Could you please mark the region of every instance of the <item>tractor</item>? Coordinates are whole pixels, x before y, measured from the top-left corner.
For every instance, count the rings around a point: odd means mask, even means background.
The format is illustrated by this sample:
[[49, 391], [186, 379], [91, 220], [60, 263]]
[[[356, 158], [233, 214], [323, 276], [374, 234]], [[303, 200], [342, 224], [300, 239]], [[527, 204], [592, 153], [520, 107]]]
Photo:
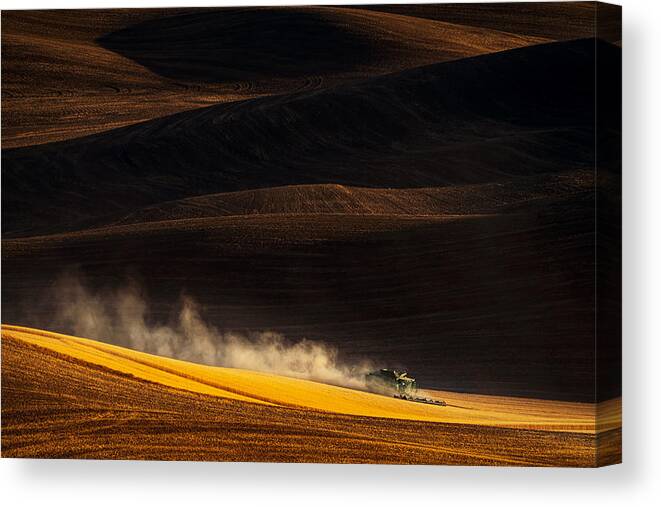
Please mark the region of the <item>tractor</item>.
[[418, 390], [415, 378], [408, 376], [407, 372], [398, 371], [393, 369], [383, 368], [382, 369], [366, 374], [366, 383], [369, 390], [376, 393], [395, 397], [400, 399], [422, 403], [439, 405], [443, 406], [447, 405], [444, 401], [427, 398], [418, 397]]

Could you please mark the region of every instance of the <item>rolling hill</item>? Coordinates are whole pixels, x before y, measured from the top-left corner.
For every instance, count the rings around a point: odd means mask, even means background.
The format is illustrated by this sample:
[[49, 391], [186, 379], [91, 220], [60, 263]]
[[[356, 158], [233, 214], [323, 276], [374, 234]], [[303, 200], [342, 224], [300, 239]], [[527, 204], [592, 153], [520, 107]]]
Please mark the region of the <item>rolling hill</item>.
[[541, 208], [557, 199], [591, 193], [595, 184], [593, 172], [588, 170], [518, 178], [512, 181], [479, 185], [459, 185], [413, 189], [382, 189], [351, 187], [335, 184], [290, 186], [206, 195], [161, 203], [141, 209], [111, 223], [111, 225], [139, 224], [148, 222], [229, 216], [264, 214], [328, 214], [351, 215], [384, 215], [422, 217], [430, 215], [468, 215], [512, 212], [518, 209], [534, 206]]
[[[428, 406], [322, 384], [242, 370], [209, 367], [135, 352], [93, 341], [31, 329], [2, 326], [3, 456], [135, 459], [177, 459], [345, 462], [468, 463], [481, 464], [593, 466], [616, 459], [617, 447], [597, 456], [591, 405], [443, 394], [450, 396], [448, 407]], [[610, 418], [599, 434], [604, 443], [616, 440], [619, 403], [614, 401], [601, 408]]]
[[[391, 14], [320, 7], [292, 9], [174, 9], [3, 11], [3, 75], [2, 79], [3, 127], [3, 146], [7, 148], [58, 141], [78, 137], [213, 104], [304, 89], [313, 89], [421, 65], [537, 43], [544, 39]], [[334, 56], [342, 50], [341, 60]]]
[[[594, 340], [595, 263], [595, 228], [604, 222], [594, 214], [595, 198], [618, 201], [609, 189], [617, 188], [617, 167], [594, 167], [594, 66], [597, 56], [604, 65], [599, 100], [607, 101], [619, 95], [619, 48], [591, 39], [528, 47], [417, 68], [327, 89], [218, 105], [67, 142], [3, 151], [3, 310], [12, 322], [49, 327], [54, 301], [36, 301], [33, 294], [46, 294], [65, 266], [78, 269], [96, 291], [136, 274], [152, 297], [154, 318], [165, 318], [183, 291], [197, 298], [211, 322], [238, 331], [274, 330], [294, 339], [306, 337], [328, 341], [345, 353], [371, 357], [385, 365], [405, 366], [432, 388], [586, 401], [619, 395], [613, 382], [595, 393]], [[608, 368], [618, 369], [615, 333], [608, 330], [600, 334]], [[619, 134], [619, 116], [600, 116], [603, 146]], [[605, 272], [605, 287], [617, 288], [617, 269]]]
[[521, 35], [543, 37], [558, 41], [592, 37], [597, 32], [599, 38], [612, 43], [618, 43], [621, 39], [620, 8], [616, 5], [610, 5], [606, 3], [572, 1], [570, 2], [523, 2], [514, 9], [505, 3], [485, 3], [477, 5], [471, 5], [452, 3], [424, 4], [400, 4], [366, 5], [358, 8], [396, 14], [402, 14], [470, 26], [514, 32]]
[[[165, 211], [173, 219], [122, 224], [69, 233], [3, 241], [3, 312], [12, 322], [51, 327], [57, 299], [49, 291], [64, 266], [76, 266], [95, 290], [119, 283], [135, 273], [144, 284], [154, 319], [167, 319], [183, 290], [200, 302], [206, 318], [220, 326], [238, 331], [273, 330], [293, 339], [312, 338], [336, 345], [341, 352], [370, 358], [380, 364], [408, 367], [427, 387], [586, 401], [594, 400], [594, 318], [589, 302], [594, 299], [594, 195], [585, 176], [559, 195], [537, 202], [532, 192], [485, 214], [457, 214], [389, 215], [357, 213], [263, 213], [182, 218], [178, 214], [185, 206]], [[269, 191], [285, 196], [281, 202], [295, 203], [296, 187], [289, 193], [275, 188]], [[609, 389], [600, 394], [604, 399], [614, 393]], [[480, 191], [474, 190], [473, 198], [480, 203]]]
[[[3, 234], [8, 235], [44, 234], [81, 228], [105, 215], [125, 214], [159, 202], [205, 194], [285, 185], [327, 183], [367, 187], [404, 188], [501, 181], [516, 176], [594, 167], [594, 113], [586, 104], [594, 103], [594, 68], [597, 45], [599, 57], [606, 62], [600, 101], [619, 94], [618, 68], [619, 48], [589, 40], [534, 46], [429, 66], [330, 89], [263, 98], [200, 109], [72, 141], [3, 151], [3, 177], [10, 192], [3, 190]], [[619, 119], [615, 116], [599, 118], [605, 133], [604, 144], [619, 131]], [[43, 204], [27, 215], [20, 207], [25, 200]]]

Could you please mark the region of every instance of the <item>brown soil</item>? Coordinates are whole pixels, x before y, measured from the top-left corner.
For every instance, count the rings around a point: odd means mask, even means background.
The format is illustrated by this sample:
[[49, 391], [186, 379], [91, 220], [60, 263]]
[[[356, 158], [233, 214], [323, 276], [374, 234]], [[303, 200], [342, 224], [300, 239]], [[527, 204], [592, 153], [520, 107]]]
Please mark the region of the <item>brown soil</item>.
[[[304, 461], [309, 462], [486, 465], [595, 466], [595, 435], [510, 429], [349, 416], [306, 410], [266, 406], [198, 394], [144, 381], [8, 338], [2, 340], [2, 414], [3, 428], [2, 453], [4, 457], [172, 460], [273, 461]], [[599, 437], [612, 440], [617, 430]]]

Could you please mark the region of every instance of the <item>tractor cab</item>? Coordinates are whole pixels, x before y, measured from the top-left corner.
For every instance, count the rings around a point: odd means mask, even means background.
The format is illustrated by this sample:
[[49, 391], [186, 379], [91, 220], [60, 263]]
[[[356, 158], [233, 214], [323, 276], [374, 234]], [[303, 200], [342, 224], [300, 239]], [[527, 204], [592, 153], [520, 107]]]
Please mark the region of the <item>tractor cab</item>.
[[366, 377], [367, 384], [370, 390], [384, 394], [388, 394], [398, 398], [407, 399], [415, 398], [417, 391], [416, 379], [408, 376], [407, 372], [403, 372], [392, 369], [384, 368], [367, 374]]

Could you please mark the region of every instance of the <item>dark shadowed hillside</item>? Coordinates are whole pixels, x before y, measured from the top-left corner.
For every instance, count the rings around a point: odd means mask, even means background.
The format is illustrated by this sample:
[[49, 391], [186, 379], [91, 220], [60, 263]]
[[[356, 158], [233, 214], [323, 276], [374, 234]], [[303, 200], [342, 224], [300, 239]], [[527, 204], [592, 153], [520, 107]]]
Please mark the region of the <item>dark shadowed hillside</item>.
[[552, 40], [566, 40], [593, 37], [596, 29], [602, 39], [615, 44], [621, 40], [621, 10], [620, 6], [597, 2], [524, 2], [517, 4], [515, 8], [506, 2], [495, 2], [472, 5], [462, 3], [369, 5], [351, 7], [390, 13], [397, 13], [429, 19], [462, 24], [466, 26], [481, 27], [540, 37], [546, 37]]
[[144, 9], [21, 11], [2, 12], [2, 65], [3, 147], [8, 148], [70, 139], [208, 105], [267, 95], [322, 88], [420, 65], [492, 52], [544, 41], [539, 38], [392, 14], [322, 7], [290, 9]]
[[[277, 330], [291, 339], [312, 338], [335, 344], [342, 353], [411, 369], [423, 385], [447, 389], [583, 400], [594, 398], [594, 316], [592, 311], [594, 260], [594, 204], [590, 172], [564, 177], [564, 183], [540, 200], [533, 189], [545, 187], [529, 180], [527, 193], [516, 189], [519, 184], [462, 189], [486, 214], [471, 214], [469, 200], [447, 199], [444, 210], [422, 215], [372, 215], [359, 212], [291, 214], [281, 205], [279, 213], [243, 215], [208, 214], [206, 218], [182, 218], [178, 213], [187, 206], [175, 206], [168, 221], [137, 223], [53, 236], [4, 241], [3, 252], [3, 308], [14, 322], [24, 322], [27, 307], [30, 321], [49, 327], [57, 300], [36, 301], [31, 294], [47, 294], [61, 266], [77, 266], [88, 283], [99, 288], [125, 283], [126, 276], [138, 276], [153, 306], [150, 318], [167, 319], [183, 291], [200, 302], [206, 319], [221, 327], [243, 332], [262, 329]], [[386, 210], [398, 192], [364, 196], [364, 191], [348, 190], [368, 203], [379, 203]], [[294, 187], [286, 197], [278, 188], [269, 203], [294, 203], [298, 190]], [[430, 202], [414, 194], [412, 211], [434, 212]], [[245, 203], [247, 195], [226, 195], [224, 203]], [[299, 193], [312, 201], [314, 188]], [[443, 191], [429, 191], [427, 195], [443, 199]], [[326, 196], [331, 189], [318, 189]]]
[[73, 293], [53, 291], [63, 273], [75, 273], [92, 294], [107, 294], [130, 282], [143, 289], [148, 324], [169, 323], [183, 295], [196, 300], [208, 325], [246, 335], [273, 330], [291, 340], [312, 339], [336, 346], [341, 358], [368, 359], [379, 366], [406, 368], [427, 388], [594, 402], [619, 395], [619, 384], [596, 375], [595, 360], [606, 372], [619, 373], [620, 123], [621, 67], [618, 34], [598, 24], [600, 11], [591, 3], [551, 4], [522, 4], [515, 15], [509, 6], [378, 6], [361, 8], [219, 9], [3, 13], [2, 288], [3, 321], [73, 333], [60, 307]]
[[345, 73], [367, 76], [526, 45], [545, 40], [494, 30], [468, 27], [437, 21], [394, 14], [328, 7], [304, 7], [300, 8], [254, 8], [209, 10], [148, 20], [102, 36], [97, 41], [101, 46], [132, 59], [156, 73], [177, 80], [201, 82], [245, 81], [251, 83], [282, 78], [324, 79]]
[[[501, 181], [512, 176], [561, 171], [594, 165], [594, 76], [595, 44], [593, 39], [534, 46], [429, 66], [326, 90], [258, 99], [197, 110], [69, 142], [3, 151], [3, 228], [5, 235], [65, 231], [97, 222], [101, 216], [128, 213], [153, 203], [210, 193], [295, 184], [330, 183], [369, 187], [420, 187]], [[604, 75], [603, 99], [619, 96], [618, 66], [611, 65], [612, 78]], [[600, 57], [617, 63], [621, 49], [599, 42]], [[602, 124], [617, 127], [619, 118], [605, 118]], [[43, 204], [31, 207], [27, 214], [21, 205], [26, 201]]]
[[156, 204], [111, 221], [111, 225], [122, 225], [161, 221], [251, 215], [314, 214], [404, 216], [420, 217], [429, 216], [447, 216], [502, 213], [515, 211], [523, 207], [537, 207], [541, 212], [545, 206], [551, 205], [558, 199], [593, 191], [595, 177], [590, 169], [563, 173], [524, 177], [505, 183], [494, 183], [478, 185], [459, 185], [413, 189], [384, 189], [349, 187], [335, 184], [291, 186], [235, 192], [212, 194]]

